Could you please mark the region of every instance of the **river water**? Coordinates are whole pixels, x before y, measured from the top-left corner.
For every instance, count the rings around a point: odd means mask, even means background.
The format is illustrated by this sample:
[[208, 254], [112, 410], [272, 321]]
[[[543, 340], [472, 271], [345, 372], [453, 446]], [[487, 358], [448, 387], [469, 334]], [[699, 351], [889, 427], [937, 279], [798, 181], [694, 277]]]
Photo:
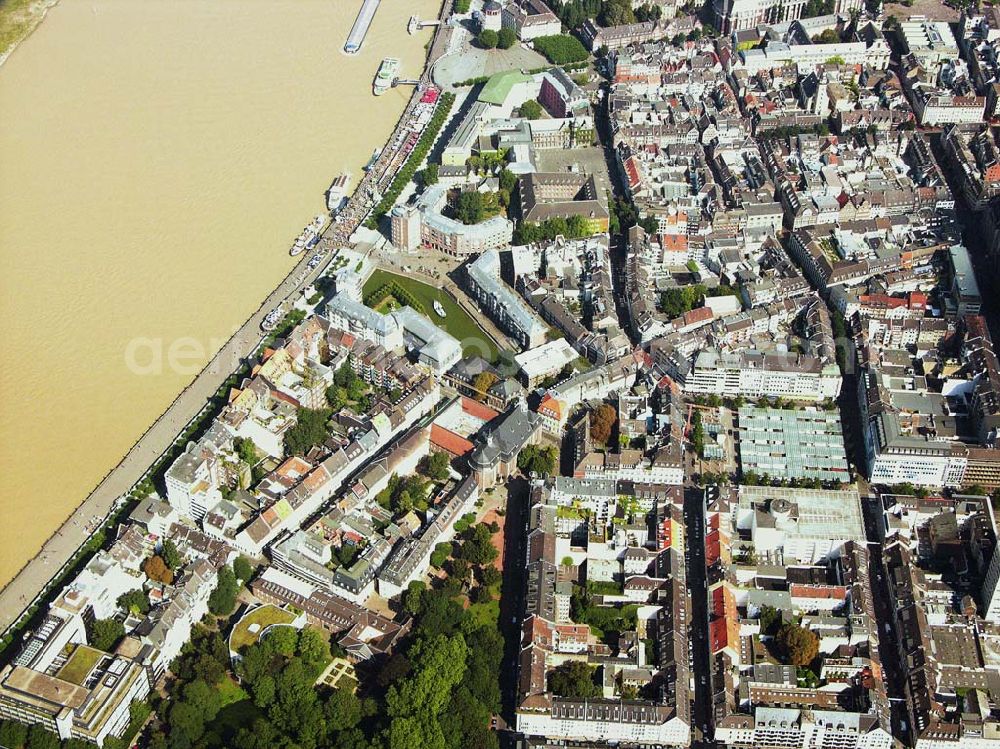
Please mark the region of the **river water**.
[[411, 13], [434, 18], [439, 4], [434, 0], [383, 0], [361, 53], [350, 58], [341, 52], [361, 0], [63, 0], [0, 69], [0, 309], [5, 344], [0, 381], [0, 584], [6, 583], [147, 428], [294, 263], [286, 251], [302, 226], [324, 208], [324, 191], [337, 173], [350, 170], [356, 183], [372, 149], [385, 142], [410, 93], [404, 87], [373, 98], [371, 80], [383, 55], [402, 59], [402, 77], [419, 76], [430, 30], [408, 37], [405, 25]]

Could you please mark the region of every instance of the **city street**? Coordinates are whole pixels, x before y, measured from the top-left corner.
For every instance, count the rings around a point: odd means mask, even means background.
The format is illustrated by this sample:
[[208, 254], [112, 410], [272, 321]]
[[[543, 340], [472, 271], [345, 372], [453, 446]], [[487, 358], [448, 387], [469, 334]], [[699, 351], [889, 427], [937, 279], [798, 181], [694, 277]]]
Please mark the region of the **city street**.
[[906, 675], [901, 662], [893, 625], [894, 615], [888, 580], [884, 564], [882, 545], [877, 529], [882, 522], [882, 507], [880, 498], [874, 495], [861, 497], [869, 555], [869, 577], [876, 617], [878, 623], [879, 653], [891, 708], [891, 718], [894, 735], [909, 741], [909, 731], [906, 686]]
[[708, 609], [705, 558], [704, 527], [704, 491], [696, 486], [686, 486], [684, 497], [684, 513], [686, 528], [686, 544], [688, 564], [687, 577], [692, 604], [689, 631], [695, 698], [692, 713], [694, 725], [692, 747], [708, 748], [715, 745], [712, 739], [712, 705], [711, 674], [708, 637]]
[[[516, 707], [518, 678], [518, 657], [521, 637], [520, 624], [524, 609], [526, 534], [528, 519], [529, 486], [526, 480], [518, 476], [507, 484], [507, 511], [504, 532], [505, 542], [503, 579], [500, 606], [500, 626], [506, 643], [501, 668], [502, 704], [503, 717], [510, 725], [514, 725], [514, 711]], [[513, 734], [501, 734], [501, 746], [513, 746]]]

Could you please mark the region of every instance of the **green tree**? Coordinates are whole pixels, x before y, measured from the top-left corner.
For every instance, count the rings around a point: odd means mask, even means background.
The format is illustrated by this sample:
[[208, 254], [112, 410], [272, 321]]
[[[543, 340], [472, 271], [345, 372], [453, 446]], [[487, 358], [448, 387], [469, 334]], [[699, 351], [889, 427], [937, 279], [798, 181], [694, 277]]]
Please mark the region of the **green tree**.
[[296, 651], [308, 667], [315, 671], [317, 677], [332, 659], [329, 638], [324, 632], [312, 627], [306, 627], [299, 631]]
[[635, 23], [636, 19], [630, 0], [606, 0], [601, 16], [602, 25], [607, 26], [614, 26]]
[[483, 193], [473, 190], [460, 192], [455, 208], [455, 217], [463, 223], [467, 225], [477, 224], [499, 213], [499, 196], [495, 193]]
[[230, 614], [236, 606], [236, 601], [239, 590], [239, 584], [233, 570], [229, 567], [223, 567], [219, 570], [217, 585], [209, 596], [208, 607], [210, 612], [217, 616], [225, 616]]
[[759, 615], [759, 619], [761, 634], [768, 636], [775, 636], [780, 628], [783, 621], [781, 612], [773, 607], [765, 605], [760, 608]]
[[164, 539], [161, 546], [160, 554], [163, 559], [165, 564], [170, 570], [175, 571], [180, 567], [183, 562], [182, 558], [176, 546], [172, 540], [168, 539]]
[[440, 542], [435, 547], [430, 558], [430, 564], [435, 568], [440, 569], [451, 554], [453, 550], [452, 544], [447, 542]]
[[11, 720], [4, 720], [0, 725], [0, 744], [11, 749], [22, 749], [26, 744], [28, 737], [28, 727], [21, 723]]
[[439, 178], [439, 165], [436, 163], [428, 163], [423, 170], [422, 181], [425, 186], [430, 186], [436, 184]]
[[145, 614], [150, 610], [150, 606], [148, 598], [145, 592], [141, 589], [136, 589], [120, 595], [116, 602], [119, 607], [134, 614]]
[[236, 437], [233, 441], [234, 450], [242, 461], [253, 467], [259, 459], [259, 455], [255, 444], [252, 439], [240, 437]]
[[233, 562], [233, 571], [236, 578], [242, 583], [247, 583], [253, 575], [253, 566], [249, 559], [240, 554]]
[[500, 188], [502, 192], [506, 192], [508, 195], [512, 193], [516, 186], [517, 182], [517, 176], [507, 168], [504, 166], [498, 176]]
[[286, 452], [291, 455], [303, 455], [312, 448], [324, 442], [329, 434], [327, 423], [332, 414], [332, 410], [328, 408], [317, 409], [299, 408], [296, 412], [297, 419], [296, 424], [285, 433], [284, 440]]
[[543, 113], [541, 105], [535, 99], [529, 99], [522, 103], [519, 108], [520, 113], [523, 118], [530, 120], [537, 120], [541, 118]]
[[517, 459], [518, 469], [525, 473], [534, 473], [544, 477], [551, 475], [555, 472], [557, 456], [555, 448], [551, 446], [543, 447], [528, 445], [522, 450]]
[[438, 635], [425, 641], [418, 641], [411, 650], [412, 673], [398, 685], [392, 685], [386, 696], [387, 714], [390, 720], [387, 736], [389, 749], [416, 749], [445, 746], [439, 719], [442, 713], [449, 704], [453, 688], [463, 679], [469, 647], [460, 633], [452, 636]]
[[361, 722], [361, 702], [350, 688], [338, 688], [331, 693], [324, 704], [324, 712], [327, 724], [332, 730], [340, 732], [355, 728]]
[[251, 728], [241, 728], [234, 739], [234, 749], [272, 749], [287, 746], [285, 739], [271, 723], [263, 718], [256, 718]]
[[266, 650], [271, 653], [276, 653], [286, 658], [290, 658], [295, 655], [298, 644], [298, 632], [294, 627], [276, 627], [271, 629], [266, 636]]
[[502, 580], [502, 575], [500, 571], [493, 566], [488, 566], [480, 569], [478, 573], [481, 584], [485, 586], [490, 587], [500, 584]]
[[492, 541], [492, 534], [486, 525], [480, 524], [473, 531], [471, 538], [463, 543], [461, 551], [461, 557], [473, 564], [480, 565], [492, 564], [498, 558], [498, 552]]
[[99, 650], [111, 652], [117, 644], [125, 635], [124, 625], [119, 621], [112, 619], [96, 619], [88, 625], [88, 641], [90, 645]]
[[673, 319], [680, 316], [701, 304], [706, 294], [706, 288], [700, 284], [668, 289], [661, 294], [661, 309], [668, 318]]
[[788, 664], [800, 667], [806, 666], [813, 662], [818, 654], [819, 646], [819, 639], [813, 632], [795, 624], [787, 623], [782, 625], [775, 637], [775, 643], [779, 654]]
[[592, 670], [586, 662], [580, 661], [570, 661], [559, 666], [551, 671], [548, 680], [548, 688], [553, 693], [571, 699], [592, 699], [600, 696], [600, 690], [594, 681]]
[[700, 411], [694, 411], [691, 421], [692, 422], [690, 437], [693, 449], [699, 457], [703, 457], [704, 449], [704, 430]]
[[497, 41], [497, 47], [505, 50], [511, 48], [517, 41], [516, 33], [513, 29], [504, 27], [499, 31]]
[[450, 458], [448, 454], [444, 452], [434, 452], [422, 459], [419, 469], [420, 473], [434, 481], [441, 482], [447, 480], [450, 474]]
[[488, 50], [496, 48], [499, 42], [499, 36], [496, 31], [489, 29], [483, 29], [477, 37], [478, 44], [483, 48]]
[[411, 670], [411, 665], [408, 659], [398, 652], [391, 655], [379, 671], [376, 677], [376, 681], [379, 686], [385, 689], [397, 682], [409, 674]]
[[565, 65], [584, 61], [588, 59], [589, 53], [579, 40], [572, 36], [560, 34], [536, 37], [533, 41], [536, 51], [543, 55], [551, 63], [558, 65]]
[[28, 737], [26, 745], [28, 749], [59, 749], [61, 744], [59, 737], [39, 724], [32, 725], [28, 732]]
[[[414, 616], [418, 614], [422, 611], [423, 597], [427, 589], [426, 584], [422, 581], [416, 580], [410, 582], [407, 589], [403, 595], [403, 608], [406, 613]], [[440, 560], [442, 565], [444, 560]]]

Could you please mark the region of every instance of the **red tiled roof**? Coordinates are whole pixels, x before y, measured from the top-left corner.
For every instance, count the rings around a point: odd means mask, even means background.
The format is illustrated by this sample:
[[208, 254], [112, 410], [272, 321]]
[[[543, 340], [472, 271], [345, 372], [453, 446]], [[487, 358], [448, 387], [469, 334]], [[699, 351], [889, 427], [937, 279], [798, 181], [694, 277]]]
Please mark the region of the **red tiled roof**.
[[843, 586], [823, 586], [799, 584], [791, 584], [789, 588], [790, 595], [794, 598], [810, 598], [827, 599], [846, 600], [847, 594], [847, 588]]
[[726, 619], [720, 618], [711, 621], [709, 625], [710, 635], [710, 647], [712, 653], [716, 653], [728, 646], [728, 631]]
[[662, 236], [663, 250], [669, 252], [687, 252], [688, 248], [688, 239], [687, 235], [681, 234], [666, 234]]
[[556, 398], [548, 394], [546, 394], [539, 403], [538, 410], [539, 413], [547, 413], [557, 420], [561, 421], [562, 417], [562, 403]]
[[634, 157], [629, 157], [623, 164], [626, 172], [629, 185], [633, 188], [640, 184], [641, 180], [640, 174], [636, 163]]
[[490, 421], [499, 416], [499, 412], [471, 398], [462, 396], [462, 408], [467, 414], [485, 421]]
[[690, 324], [698, 322], [710, 321], [714, 318], [714, 313], [710, 307], [700, 307], [685, 313], [683, 317], [685, 324]]
[[709, 533], [706, 537], [705, 546], [706, 546], [705, 555], [705, 564], [710, 567], [720, 559], [721, 553], [721, 542], [719, 532], [716, 530]]
[[474, 447], [473, 443], [457, 434], [436, 424], [432, 424], [431, 429], [430, 438], [431, 444], [457, 457], [462, 456], [472, 451]]

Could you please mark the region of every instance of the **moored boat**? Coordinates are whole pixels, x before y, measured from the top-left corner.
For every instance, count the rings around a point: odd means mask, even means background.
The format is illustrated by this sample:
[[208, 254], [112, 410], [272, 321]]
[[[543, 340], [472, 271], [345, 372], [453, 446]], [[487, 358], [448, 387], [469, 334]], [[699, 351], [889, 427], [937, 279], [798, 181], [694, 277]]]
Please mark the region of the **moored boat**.
[[349, 172], [336, 176], [327, 192], [327, 206], [329, 211], [334, 214], [338, 212], [343, 208], [347, 201], [347, 191], [349, 187], [351, 178]]
[[375, 96], [380, 96], [392, 87], [394, 81], [398, 75], [400, 65], [400, 61], [396, 58], [384, 58], [381, 63], [375, 76], [373, 83], [373, 92]]

